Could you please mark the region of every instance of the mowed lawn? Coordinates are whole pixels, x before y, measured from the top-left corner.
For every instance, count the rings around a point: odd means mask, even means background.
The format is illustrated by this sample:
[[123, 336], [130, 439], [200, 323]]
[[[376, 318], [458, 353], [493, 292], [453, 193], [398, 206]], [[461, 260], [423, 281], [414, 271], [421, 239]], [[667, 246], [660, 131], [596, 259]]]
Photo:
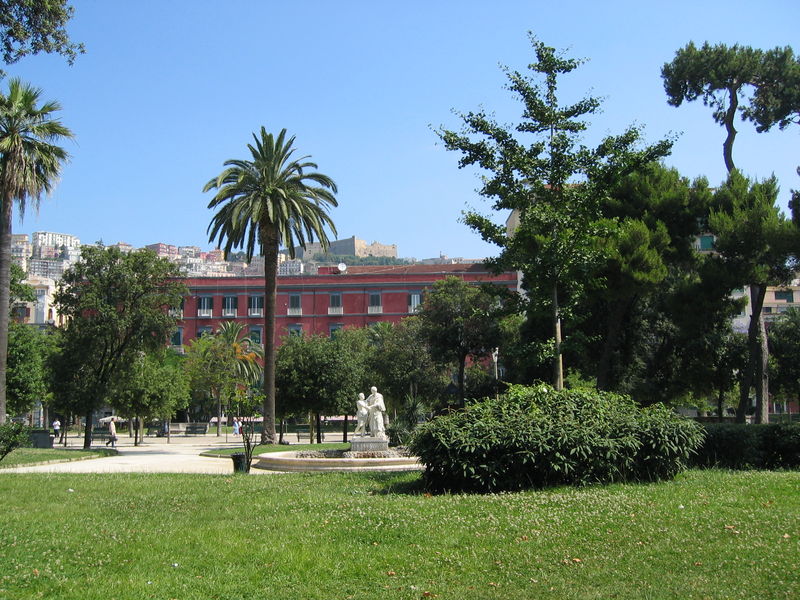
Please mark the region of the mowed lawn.
[[0, 599], [50, 598], [83, 600], [146, 599], [387, 599], [678, 598], [800, 598], [800, 472], [691, 471], [668, 483], [560, 489], [496, 495], [426, 495], [418, 489], [419, 474], [292, 474], [251, 476], [173, 475], [44, 475], [0, 473]]

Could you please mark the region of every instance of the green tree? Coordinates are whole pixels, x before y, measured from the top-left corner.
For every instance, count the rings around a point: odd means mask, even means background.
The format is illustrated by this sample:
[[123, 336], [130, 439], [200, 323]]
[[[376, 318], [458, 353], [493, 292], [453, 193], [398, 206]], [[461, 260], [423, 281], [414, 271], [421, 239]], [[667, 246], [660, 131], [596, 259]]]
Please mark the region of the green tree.
[[397, 323], [382, 322], [368, 329], [371, 346], [367, 360], [369, 377], [373, 378], [366, 386], [377, 385], [386, 398], [387, 408], [400, 410], [398, 403], [402, 404], [405, 397], [413, 399], [423, 398], [427, 404], [433, 406], [441, 399], [449, 380], [446, 369], [434, 359], [430, 351], [427, 340], [422, 330], [423, 325], [418, 317], [408, 317]]
[[236, 392], [238, 368], [235, 348], [219, 335], [207, 334], [192, 340], [186, 349], [185, 371], [192, 390], [208, 395], [214, 401], [217, 420], [217, 436], [221, 435], [221, 424], [224, 407], [229, 405]]
[[[73, 15], [75, 9], [64, 0], [49, 0], [45, 2], [30, 0], [0, 0], [0, 44], [3, 62], [7, 64], [14, 64], [23, 57], [41, 52], [59, 54], [66, 57], [69, 64], [72, 64], [77, 55], [84, 52], [83, 44], [71, 42], [65, 28], [66, 24]], [[4, 71], [0, 70], [0, 78], [4, 75]]]
[[776, 398], [791, 399], [800, 398], [800, 310], [792, 307], [780, 316], [775, 322], [771, 324], [769, 340], [771, 357], [770, 368], [770, 380]]
[[325, 249], [329, 243], [326, 227], [335, 235], [335, 228], [328, 214], [329, 207], [338, 205], [334, 196], [338, 188], [331, 178], [314, 170], [318, 166], [307, 157], [294, 158], [294, 136], [287, 140], [285, 128], [275, 137], [262, 127], [253, 144], [247, 144], [252, 160], [229, 160], [225, 162], [226, 169], [203, 187], [204, 191], [217, 190], [208, 208], [218, 209], [209, 226], [210, 240], [218, 239], [226, 253], [243, 246], [248, 262], [258, 248], [264, 257], [265, 282], [264, 331], [264, 426], [261, 443], [275, 443], [275, 308], [277, 289], [278, 252], [282, 245], [293, 259], [295, 246], [303, 247], [317, 237]]
[[2, 204], [2, 214], [0, 218], [0, 425], [6, 420], [6, 374], [10, 296], [10, 278], [12, 221], [13, 206], [15, 202], [21, 219], [29, 200], [37, 210], [42, 196], [50, 192], [60, 173], [62, 165], [67, 159], [67, 153], [57, 145], [61, 140], [71, 138], [73, 134], [52, 115], [61, 108], [55, 101], [40, 103], [41, 91], [15, 78], [10, 80], [7, 94], [0, 93], [0, 192]]
[[499, 321], [503, 313], [500, 290], [470, 284], [457, 277], [450, 276], [434, 283], [433, 288], [426, 294], [418, 317], [421, 322], [421, 330], [432, 354], [436, 359], [456, 366], [459, 405], [464, 406], [465, 374], [468, 359], [478, 361], [488, 356], [499, 343], [501, 336]]
[[115, 248], [83, 246], [81, 260], [64, 273], [54, 297], [56, 306], [67, 322], [62, 334], [60, 348], [54, 359], [54, 374], [58, 383], [56, 390], [57, 400], [62, 406], [70, 407], [72, 412], [86, 414], [84, 448], [90, 448], [93, 412], [103, 403], [109, 403], [114, 383], [129, 364], [135, 362], [140, 352], [156, 351], [166, 345], [176, 325], [176, 319], [168, 310], [179, 307], [186, 288], [178, 279], [179, 274], [176, 266], [148, 251], [124, 253]]
[[15, 415], [31, 410], [37, 401], [44, 401], [48, 390], [49, 376], [47, 369], [48, 352], [50, 346], [46, 338], [47, 334], [33, 326], [11, 322], [9, 326], [8, 360], [6, 377], [7, 387], [7, 407], [9, 414]]
[[348, 414], [354, 411], [356, 398], [363, 380], [363, 367], [360, 360], [361, 354], [358, 350], [353, 351], [351, 342], [340, 340], [345, 335], [338, 335], [333, 338], [322, 336], [291, 335], [286, 337], [278, 351], [276, 370], [276, 382], [280, 397], [279, 410], [280, 414], [300, 414], [307, 412], [315, 414], [317, 426], [317, 439], [321, 442], [320, 427], [320, 416], [324, 414]]
[[749, 404], [750, 389], [754, 386], [756, 390], [756, 421], [760, 423], [768, 421], [768, 353], [762, 313], [762, 309], [767, 287], [785, 283], [790, 279], [797, 260], [796, 253], [798, 230], [780, 211], [776, 205], [778, 186], [775, 178], [752, 183], [735, 169], [715, 194], [716, 209], [709, 215], [709, 227], [716, 237], [715, 246], [723, 266], [735, 273], [742, 285], [748, 285], [750, 292], [750, 318], [748, 333], [749, 366], [741, 372], [740, 397], [737, 417], [742, 423]]
[[[128, 363], [115, 381], [111, 396], [112, 405], [122, 414], [128, 417], [132, 422], [137, 417], [141, 428], [146, 420], [161, 418], [167, 420], [175, 411], [186, 407], [189, 399], [189, 383], [181, 364], [180, 358], [170, 349], [162, 348], [148, 353], [141, 352], [132, 362]], [[135, 445], [141, 440], [141, 432], [136, 432]]]
[[238, 385], [249, 386], [259, 383], [263, 372], [262, 363], [264, 356], [262, 346], [248, 337], [243, 323], [235, 321], [225, 321], [220, 324], [216, 334], [218, 341], [228, 347], [234, 356], [234, 375]]
[[531, 36], [537, 60], [529, 65], [530, 77], [504, 68], [509, 81], [508, 87], [522, 102], [524, 109], [521, 122], [514, 127], [498, 124], [484, 112], [460, 114], [467, 133], [442, 130], [438, 132], [447, 149], [462, 152], [459, 167], [476, 166], [488, 172], [479, 194], [494, 199], [493, 209], [514, 212], [518, 224], [512, 236], [490, 219], [473, 211], [466, 213], [465, 222], [485, 239], [501, 248], [500, 256], [492, 263], [496, 268], [522, 270], [525, 287], [533, 301], [550, 307], [552, 319], [552, 352], [554, 385], [560, 390], [563, 385], [561, 316], [581, 293], [581, 283], [598, 256], [596, 238], [608, 233], [601, 228], [599, 203], [610, 187], [624, 175], [668, 153], [671, 143], [663, 142], [639, 151], [633, 150], [641, 137], [638, 129], [630, 128], [621, 135], [607, 137], [594, 149], [579, 144], [579, 138], [588, 126], [582, 118], [599, 110], [599, 100], [589, 97], [571, 105], [559, 106], [558, 78], [575, 70], [582, 61], [560, 57], [556, 51]]
[[712, 107], [714, 121], [726, 128], [726, 138], [723, 145], [723, 156], [727, 170], [731, 172], [735, 167], [733, 156], [733, 146], [737, 132], [735, 125], [737, 111], [743, 119], [748, 105], [742, 104], [744, 91], [749, 87], [757, 87], [762, 73], [763, 51], [736, 44], [730, 47], [724, 44], [711, 45], [707, 42], [699, 49], [691, 42], [683, 48], [678, 50], [673, 60], [662, 67], [662, 77], [669, 104], [678, 107], [685, 101], [694, 101], [701, 97], [704, 105]]
[[10, 272], [10, 304], [33, 302], [36, 300], [35, 292], [33, 287], [23, 282], [26, 278], [26, 274], [18, 264], [12, 262]]

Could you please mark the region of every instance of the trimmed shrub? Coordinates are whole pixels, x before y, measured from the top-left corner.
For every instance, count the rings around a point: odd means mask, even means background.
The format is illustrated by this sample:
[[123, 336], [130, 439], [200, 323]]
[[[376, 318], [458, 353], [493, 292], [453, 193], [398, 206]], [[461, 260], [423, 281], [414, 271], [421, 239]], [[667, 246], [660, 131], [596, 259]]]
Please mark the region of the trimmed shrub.
[[761, 469], [794, 468], [800, 467], [800, 424], [763, 424], [749, 425], [739, 424], [709, 423], [704, 425], [706, 432], [705, 440], [692, 462], [695, 467], [714, 467], [734, 469]]
[[699, 425], [675, 415], [663, 407], [642, 410], [628, 397], [589, 390], [565, 390], [558, 392], [548, 386], [512, 386], [500, 400], [486, 399], [469, 404], [463, 409], [439, 417], [417, 429], [409, 448], [425, 464], [424, 480], [430, 489], [439, 490], [488, 492], [565, 484], [582, 485], [620, 481], [646, 481], [670, 478], [685, 467], [691, 453], [700, 443], [703, 433]]

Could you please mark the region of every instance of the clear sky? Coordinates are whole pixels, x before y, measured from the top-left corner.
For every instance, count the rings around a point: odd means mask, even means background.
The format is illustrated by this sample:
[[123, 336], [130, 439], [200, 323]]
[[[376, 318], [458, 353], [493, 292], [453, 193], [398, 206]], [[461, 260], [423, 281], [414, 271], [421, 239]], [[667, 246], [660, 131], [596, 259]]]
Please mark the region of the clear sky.
[[[691, 178], [704, 174], [713, 185], [725, 179], [722, 151], [724, 132], [701, 102], [673, 108], [666, 101], [659, 70], [688, 41], [749, 45], [764, 49], [788, 45], [800, 52], [800, 4], [797, 0], [727, 1], [551, 1], [311, 0], [301, 3], [267, 0], [73, 0], [76, 15], [67, 27], [73, 40], [85, 43], [86, 51], [70, 67], [61, 56], [31, 56], [5, 69], [44, 90], [44, 98], [62, 102], [61, 120], [76, 133], [76, 142], [66, 144], [72, 157], [53, 196], [12, 224], [16, 234], [44, 230], [75, 234], [84, 242], [127, 242], [136, 246], [159, 242], [210, 248], [206, 232], [211, 216], [202, 186], [222, 170], [225, 159], [250, 157], [245, 146], [261, 125], [276, 133], [283, 127], [296, 137], [296, 147], [337, 182], [339, 206], [331, 212], [339, 235], [397, 245], [401, 257], [484, 257], [497, 252], [458, 220], [467, 206], [489, 213], [489, 203], [477, 195], [477, 173], [457, 168], [458, 154], [443, 150], [433, 129], [460, 127], [453, 110], [492, 109], [500, 122], [518, 123], [520, 106], [505, 89], [500, 63], [522, 71], [533, 57], [527, 33], [588, 62], [563, 81], [562, 102], [571, 102], [588, 93], [604, 98], [603, 112], [592, 119], [587, 144], [635, 123], [643, 126], [650, 142], [673, 133], [682, 133], [666, 163]], [[800, 126], [758, 135], [749, 123], [742, 123], [734, 150], [737, 165], [747, 176], [763, 178], [775, 172], [781, 184], [781, 203], [785, 208], [791, 188], [800, 188], [795, 169], [800, 162]]]

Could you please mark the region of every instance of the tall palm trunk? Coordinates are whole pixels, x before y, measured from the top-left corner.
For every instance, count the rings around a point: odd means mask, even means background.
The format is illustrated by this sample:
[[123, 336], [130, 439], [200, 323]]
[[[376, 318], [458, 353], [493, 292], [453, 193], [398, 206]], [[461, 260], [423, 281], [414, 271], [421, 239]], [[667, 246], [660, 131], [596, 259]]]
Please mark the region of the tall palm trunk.
[[11, 252], [12, 218], [12, 198], [10, 193], [7, 189], [2, 196], [2, 215], [0, 215], [0, 425], [6, 422], [6, 381], [8, 346], [9, 314], [10, 310], [10, 274]]
[[263, 334], [264, 352], [264, 394], [262, 444], [275, 444], [275, 384], [276, 362], [275, 331], [275, 323], [278, 269], [278, 238], [269, 226], [262, 226], [262, 245], [264, 253], [265, 284], [264, 305], [264, 330]]

